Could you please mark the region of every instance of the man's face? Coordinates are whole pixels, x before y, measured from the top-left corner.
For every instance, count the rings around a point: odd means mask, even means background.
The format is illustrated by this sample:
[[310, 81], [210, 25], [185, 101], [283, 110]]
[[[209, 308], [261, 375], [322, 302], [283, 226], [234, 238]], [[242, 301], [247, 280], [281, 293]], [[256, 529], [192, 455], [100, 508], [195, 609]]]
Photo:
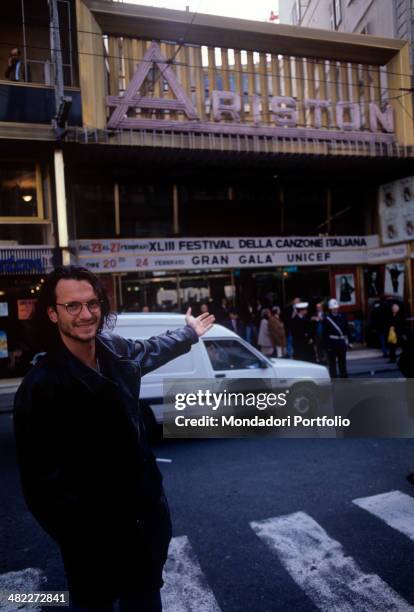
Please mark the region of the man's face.
[[20, 59], [20, 53], [19, 49], [15, 48], [10, 51], [10, 55], [14, 64], [15, 63]]
[[[48, 315], [51, 321], [57, 324], [59, 331], [61, 335], [83, 343], [89, 342], [96, 337], [101, 318], [101, 311], [91, 313], [85, 304], [77, 315], [68, 314], [65, 306], [60, 305], [56, 305], [55, 308], [48, 307]], [[62, 304], [73, 302], [80, 302], [84, 303], [98, 298], [96, 293], [88, 281], [83, 280], [61, 279], [57, 284], [55, 289], [56, 303]]]

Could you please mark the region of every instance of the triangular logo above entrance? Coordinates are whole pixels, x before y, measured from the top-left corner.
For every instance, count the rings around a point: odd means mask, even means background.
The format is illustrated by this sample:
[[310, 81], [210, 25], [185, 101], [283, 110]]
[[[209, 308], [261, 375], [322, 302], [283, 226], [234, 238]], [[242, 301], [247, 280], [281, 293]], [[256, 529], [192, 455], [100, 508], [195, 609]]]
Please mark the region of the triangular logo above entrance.
[[[111, 107], [115, 107], [113, 112], [108, 122], [108, 128], [114, 128], [131, 127], [131, 118], [124, 124], [124, 120], [127, 120], [127, 113], [130, 108], [144, 108], [177, 111], [181, 111], [185, 113], [189, 119], [199, 119], [198, 114], [193, 104], [178, 81], [176, 76], [171, 66], [163, 55], [157, 43], [153, 42], [146, 52], [142, 61], [139, 65], [123, 96], [106, 96], [107, 104]], [[157, 67], [160, 72], [161, 78], [167, 82], [176, 99], [159, 98], [140, 96], [140, 89], [152, 68]]]

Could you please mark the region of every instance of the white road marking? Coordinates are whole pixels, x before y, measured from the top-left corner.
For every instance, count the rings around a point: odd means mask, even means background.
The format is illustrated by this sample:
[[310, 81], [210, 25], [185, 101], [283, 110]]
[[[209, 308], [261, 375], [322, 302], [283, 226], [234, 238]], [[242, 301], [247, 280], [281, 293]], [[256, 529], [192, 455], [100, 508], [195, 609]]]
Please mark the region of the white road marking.
[[172, 463], [172, 459], [164, 458], [158, 458], [157, 456], [156, 460], [157, 462], [164, 463]]
[[164, 568], [164, 586], [161, 591], [162, 595], [163, 609], [167, 612], [221, 612], [213, 593], [209, 587], [187, 536], [180, 536], [172, 539], [170, 546], [168, 559]]
[[302, 512], [297, 512], [292, 514], [250, 523], [255, 532], [278, 556], [281, 562], [293, 579], [313, 602], [317, 608], [325, 612], [373, 612], [383, 610], [399, 612], [413, 611], [413, 608], [376, 574], [365, 574], [352, 557], [346, 555], [340, 543], [330, 538], [323, 528], [310, 516]]
[[399, 491], [392, 491], [385, 493], [363, 498], [354, 499], [353, 503], [384, 521], [388, 525], [404, 534], [409, 538], [414, 541], [414, 498]]
[[[28, 568], [24, 570], [11, 572], [0, 574], [0, 591], [4, 597], [4, 593], [32, 593], [46, 590], [45, 587], [46, 578], [41, 570], [34, 568]], [[15, 602], [1, 601], [1, 612], [15, 612], [23, 610], [26, 612], [41, 612], [41, 605], [16, 603]]]

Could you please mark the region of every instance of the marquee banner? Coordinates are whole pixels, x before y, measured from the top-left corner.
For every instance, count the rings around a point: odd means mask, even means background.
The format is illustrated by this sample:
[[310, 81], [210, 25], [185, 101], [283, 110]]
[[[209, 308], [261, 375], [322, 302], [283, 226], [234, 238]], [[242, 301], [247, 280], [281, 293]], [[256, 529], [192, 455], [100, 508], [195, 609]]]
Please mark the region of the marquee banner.
[[264, 267], [299, 265], [318, 265], [366, 263], [368, 250], [379, 247], [379, 236], [372, 236], [249, 237], [129, 239], [79, 240], [71, 244], [72, 260], [96, 272], [118, 272], [194, 269]]

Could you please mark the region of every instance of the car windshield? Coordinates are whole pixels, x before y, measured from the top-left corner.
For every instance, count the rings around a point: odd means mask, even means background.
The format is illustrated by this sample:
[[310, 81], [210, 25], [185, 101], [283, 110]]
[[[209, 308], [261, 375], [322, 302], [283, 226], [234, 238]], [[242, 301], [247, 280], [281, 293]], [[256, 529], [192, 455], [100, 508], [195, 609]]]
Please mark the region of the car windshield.
[[250, 350], [237, 340], [223, 339], [221, 340], [206, 340], [204, 341], [212, 366], [214, 370], [247, 369], [260, 369], [262, 366], [262, 361]]

